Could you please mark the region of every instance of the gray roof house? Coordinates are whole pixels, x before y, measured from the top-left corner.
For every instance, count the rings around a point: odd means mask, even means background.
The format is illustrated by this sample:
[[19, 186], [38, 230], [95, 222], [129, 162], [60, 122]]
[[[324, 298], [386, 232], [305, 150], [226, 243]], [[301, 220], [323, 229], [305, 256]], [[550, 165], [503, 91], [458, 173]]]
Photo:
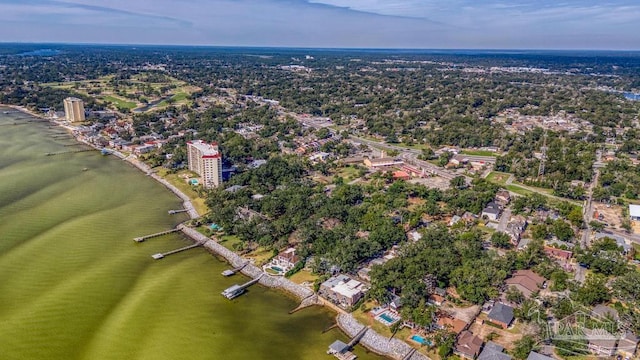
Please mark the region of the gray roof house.
[[543, 355], [534, 351], [533, 351], [531, 352], [530, 352], [527, 358], [527, 360], [554, 360], [553, 358], [545, 355]]
[[504, 328], [506, 328], [510, 326], [514, 319], [514, 309], [507, 305], [500, 303], [496, 303], [488, 315], [489, 320], [493, 323], [500, 325]]
[[493, 221], [497, 220], [501, 212], [501, 209], [499, 205], [494, 202], [491, 202], [487, 204], [487, 205], [483, 210], [480, 216], [484, 216], [490, 220], [494, 220]]
[[503, 352], [504, 348], [501, 346], [489, 340], [484, 346], [483, 350], [478, 356], [477, 360], [511, 360], [512, 358], [511, 356]]

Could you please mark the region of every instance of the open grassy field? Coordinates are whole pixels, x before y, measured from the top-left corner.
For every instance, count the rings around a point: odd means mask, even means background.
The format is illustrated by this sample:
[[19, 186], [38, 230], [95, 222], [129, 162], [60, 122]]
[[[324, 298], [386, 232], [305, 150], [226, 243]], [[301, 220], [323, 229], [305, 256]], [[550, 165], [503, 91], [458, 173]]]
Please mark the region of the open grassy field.
[[[187, 183], [181, 175], [187, 174], [189, 171], [184, 171], [177, 173], [173, 174], [169, 174], [165, 168], [158, 168], [158, 174], [164, 178], [190, 198], [193, 205], [200, 215], [205, 214], [211, 210], [205, 205], [205, 199], [199, 197], [197, 192], [194, 189], [194, 187]], [[196, 177], [195, 175], [192, 177]]]
[[118, 108], [123, 108], [131, 110], [138, 106], [136, 102], [134, 102], [130, 101], [123, 98], [111, 95], [107, 95], [102, 97], [102, 101], [109, 102], [113, 104]]
[[[190, 95], [200, 90], [198, 87], [192, 86], [181, 80], [165, 75], [153, 77], [148, 73], [140, 73], [132, 76], [125, 80], [113, 81], [113, 76], [107, 76], [97, 79], [70, 82], [54, 83], [46, 83], [42, 86], [60, 89], [71, 90], [81, 95], [95, 98], [98, 102], [111, 104], [113, 110], [120, 110], [124, 109], [131, 110], [146, 106], [140, 99], [144, 97], [149, 103], [158, 102], [155, 106], [150, 107], [145, 111], [152, 111], [162, 109], [172, 105], [178, 106], [191, 104]], [[161, 99], [172, 99], [167, 101]]]
[[497, 156], [496, 152], [489, 151], [485, 150], [461, 150], [462, 155], [463, 154], [477, 156], [490, 156], [495, 157]]
[[487, 176], [487, 181], [504, 186], [505, 185], [507, 180], [511, 175], [512, 174], [502, 172], [494, 171]]

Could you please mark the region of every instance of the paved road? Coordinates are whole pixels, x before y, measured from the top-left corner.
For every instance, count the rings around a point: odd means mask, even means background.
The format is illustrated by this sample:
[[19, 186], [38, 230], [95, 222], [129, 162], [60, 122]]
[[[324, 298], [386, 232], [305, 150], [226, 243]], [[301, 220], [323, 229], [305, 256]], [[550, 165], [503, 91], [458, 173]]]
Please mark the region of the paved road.
[[511, 210], [509, 207], [505, 208], [501, 216], [497, 229], [498, 230], [496, 231], [505, 232], [508, 222], [511, 217]]

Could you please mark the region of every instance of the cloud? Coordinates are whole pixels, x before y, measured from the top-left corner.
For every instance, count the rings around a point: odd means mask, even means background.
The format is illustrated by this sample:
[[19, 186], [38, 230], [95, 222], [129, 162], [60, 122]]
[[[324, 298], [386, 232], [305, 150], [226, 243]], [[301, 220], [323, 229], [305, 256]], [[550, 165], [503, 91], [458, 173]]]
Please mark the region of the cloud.
[[640, 4], [635, 0], [359, 0], [0, 0], [0, 31], [4, 41], [38, 41], [148, 43], [323, 47], [350, 47], [489, 48], [607, 48], [640, 49], [640, 39], [636, 26], [640, 21]]

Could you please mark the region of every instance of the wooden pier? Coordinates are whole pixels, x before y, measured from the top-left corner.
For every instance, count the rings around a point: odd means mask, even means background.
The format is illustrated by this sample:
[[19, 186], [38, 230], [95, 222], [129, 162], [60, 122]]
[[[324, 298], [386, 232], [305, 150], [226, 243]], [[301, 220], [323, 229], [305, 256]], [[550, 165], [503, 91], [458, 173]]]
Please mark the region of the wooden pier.
[[46, 153], [45, 156], [53, 156], [66, 154], [77, 153], [85, 152], [94, 151], [94, 149], [82, 149], [78, 150], [75, 150], [58, 152], [50, 153]]
[[231, 276], [235, 274], [239, 271], [243, 269], [249, 262], [247, 262], [233, 269], [229, 269], [222, 272], [222, 275], [226, 277]]
[[369, 329], [369, 327], [363, 327], [351, 340], [348, 344], [346, 344], [339, 340], [336, 341], [329, 346], [327, 353], [333, 355], [340, 360], [354, 360], [358, 357], [350, 351], [362, 338]]
[[408, 353], [401, 359], [404, 360], [410, 360], [413, 355], [417, 350], [418, 349], [414, 348], [410, 350], [409, 353]]
[[188, 210], [186, 209], [180, 209], [178, 210], [169, 210], [168, 213], [170, 215], [178, 214], [179, 213], [188, 212]]
[[152, 255], [152, 259], [158, 260], [170, 255], [184, 251], [195, 248], [201, 246], [200, 242], [195, 244], [183, 247], [178, 249], [163, 253], [159, 253]]
[[224, 290], [221, 294], [230, 300], [239, 296], [246, 291], [244, 290], [253, 284], [257, 283], [264, 274], [262, 274], [256, 278], [249, 281], [244, 284], [240, 285], [236, 284]]
[[180, 231], [180, 229], [173, 229], [169, 230], [157, 233], [134, 238], [133, 240], [137, 242], [143, 242], [148, 239], [161, 236], [172, 233]]

